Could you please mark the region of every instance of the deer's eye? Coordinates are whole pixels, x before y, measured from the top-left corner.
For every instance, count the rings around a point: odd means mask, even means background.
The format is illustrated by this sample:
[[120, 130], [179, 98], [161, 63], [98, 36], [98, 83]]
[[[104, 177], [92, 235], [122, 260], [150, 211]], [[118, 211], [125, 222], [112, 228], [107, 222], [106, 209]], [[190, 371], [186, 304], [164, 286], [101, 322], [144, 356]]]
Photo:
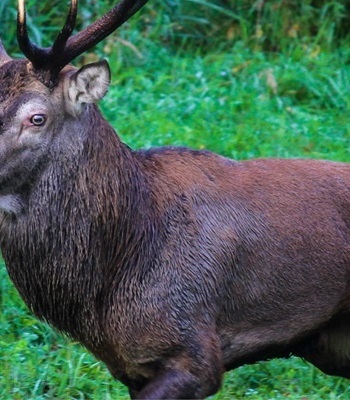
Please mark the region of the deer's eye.
[[34, 114], [30, 119], [30, 123], [34, 125], [35, 126], [41, 126], [45, 124], [46, 120], [46, 116], [43, 114]]

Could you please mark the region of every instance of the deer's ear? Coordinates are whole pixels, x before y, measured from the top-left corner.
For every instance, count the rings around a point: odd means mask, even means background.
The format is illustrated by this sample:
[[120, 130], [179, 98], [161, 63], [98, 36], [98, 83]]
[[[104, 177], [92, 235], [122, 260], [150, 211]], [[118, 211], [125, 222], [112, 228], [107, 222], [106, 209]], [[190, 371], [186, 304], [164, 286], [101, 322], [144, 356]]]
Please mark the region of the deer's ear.
[[89, 64], [74, 72], [69, 78], [67, 90], [68, 99], [75, 108], [79, 108], [80, 105], [84, 103], [94, 103], [103, 98], [107, 91], [110, 83], [111, 75], [109, 66], [106, 60]]

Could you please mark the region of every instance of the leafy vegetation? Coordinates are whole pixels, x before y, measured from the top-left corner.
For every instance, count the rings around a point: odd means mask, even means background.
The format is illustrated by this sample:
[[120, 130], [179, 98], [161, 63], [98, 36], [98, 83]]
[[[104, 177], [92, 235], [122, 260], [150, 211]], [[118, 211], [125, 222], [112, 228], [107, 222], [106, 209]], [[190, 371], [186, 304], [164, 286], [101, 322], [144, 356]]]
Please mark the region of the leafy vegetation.
[[[88, 62], [103, 56], [107, 58], [111, 66], [113, 79], [111, 88], [101, 107], [105, 116], [119, 132], [124, 141], [134, 148], [164, 145], [184, 145], [196, 148], [206, 148], [232, 158], [241, 159], [256, 157], [310, 157], [350, 162], [350, 39], [346, 28], [349, 24], [350, 9], [348, 1], [275, 0], [267, 1], [229, 0], [213, 1], [195, 0], [151, 1], [147, 8], [112, 37], [77, 63]], [[128, 399], [126, 387], [113, 381], [105, 367], [78, 345], [59, 335], [31, 315], [8, 279], [4, 265], [0, 263], [0, 399], [50, 399]], [[300, 359], [278, 360], [242, 367], [226, 375], [222, 391], [212, 398], [219, 399], [333, 399], [349, 399], [350, 387], [347, 380], [326, 376]], [[66, 10], [61, 1], [39, 2], [28, 0], [29, 22], [32, 39], [46, 46], [62, 24]], [[0, 35], [12, 55], [19, 53], [15, 43], [14, 0], [0, 0]], [[83, 26], [110, 7], [115, 1], [81, 0], [81, 16], [78, 25]]]
[[[309, 43], [323, 48], [332, 49], [340, 44], [349, 34], [348, 27], [350, 23], [350, 3], [346, 0], [331, 1], [327, 0], [221, 0], [213, 1], [209, 0], [151, 0], [137, 17], [128, 22], [118, 35], [124, 38], [133, 38], [139, 41], [142, 36], [174, 48], [185, 47], [191, 51], [194, 46], [203, 45], [203, 50], [214, 49], [228, 50], [238, 39], [246, 46], [256, 49], [262, 49], [270, 51], [283, 50]], [[50, 45], [65, 18], [69, 1], [54, 0], [41, 2], [34, 0], [26, 0], [28, 11], [28, 23], [32, 37], [39, 45]], [[1, 36], [8, 46], [17, 51], [14, 19], [16, 13], [14, 0], [2, 0], [0, 4]], [[80, 0], [80, 9], [77, 24], [77, 29], [84, 27], [115, 5], [115, 0]]]

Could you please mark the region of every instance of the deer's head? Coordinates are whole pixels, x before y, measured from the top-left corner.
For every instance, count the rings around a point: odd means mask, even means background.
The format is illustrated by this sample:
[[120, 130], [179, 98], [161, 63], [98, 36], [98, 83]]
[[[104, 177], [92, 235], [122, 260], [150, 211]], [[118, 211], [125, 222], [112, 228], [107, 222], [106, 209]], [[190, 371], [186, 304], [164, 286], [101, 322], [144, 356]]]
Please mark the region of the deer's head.
[[69, 64], [72, 60], [102, 40], [126, 21], [145, 4], [148, 0], [123, 0], [105, 15], [82, 31], [72, 36], [77, 13], [77, 0], [71, 0], [70, 10], [65, 25], [50, 48], [40, 48], [31, 42], [28, 36], [24, 0], [18, 0], [17, 36], [19, 45], [26, 58], [16, 60], [9, 57], [0, 40], [0, 210], [16, 213], [16, 203], [14, 195], [30, 184], [50, 153], [53, 141], [58, 140], [65, 141], [69, 135], [78, 134], [84, 128], [74, 129], [75, 124], [81, 124], [84, 119], [84, 113], [89, 112], [89, 106], [102, 98], [107, 91], [110, 80], [109, 66], [106, 61], [86, 65], [78, 70]]

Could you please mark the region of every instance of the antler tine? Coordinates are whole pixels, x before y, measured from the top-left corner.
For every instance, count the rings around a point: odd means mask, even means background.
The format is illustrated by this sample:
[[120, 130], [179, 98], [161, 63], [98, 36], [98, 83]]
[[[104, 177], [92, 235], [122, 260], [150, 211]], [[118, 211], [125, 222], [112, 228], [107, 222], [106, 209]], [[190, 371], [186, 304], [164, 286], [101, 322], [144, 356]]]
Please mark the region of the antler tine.
[[69, 38], [73, 31], [77, 17], [78, 7], [78, 0], [71, 0], [69, 12], [65, 23], [63, 28], [57, 37], [52, 47], [52, 52], [53, 56], [60, 65], [61, 63], [59, 58], [63, 51]]
[[62, 56], [62, 64], [66, 65], [78, 56], [101, 41], [113, 32], [132, 16], [142, 7], [146, 4], [148, 0], [121, 0], [118, 4], [102, 17], [86, 28], [82, 31], [69, 38], [68, 40]]
[[35, 68], [39, 68], [44, 66], [48, 56], [50, 49], [44, 49], [40, 48], [30, 41], [27, 30], [26, 15], [25, 0], [18, 0], [18, 5], [17, 28], [17, 38], [19, 46], [24, 55], [31, 61]]

